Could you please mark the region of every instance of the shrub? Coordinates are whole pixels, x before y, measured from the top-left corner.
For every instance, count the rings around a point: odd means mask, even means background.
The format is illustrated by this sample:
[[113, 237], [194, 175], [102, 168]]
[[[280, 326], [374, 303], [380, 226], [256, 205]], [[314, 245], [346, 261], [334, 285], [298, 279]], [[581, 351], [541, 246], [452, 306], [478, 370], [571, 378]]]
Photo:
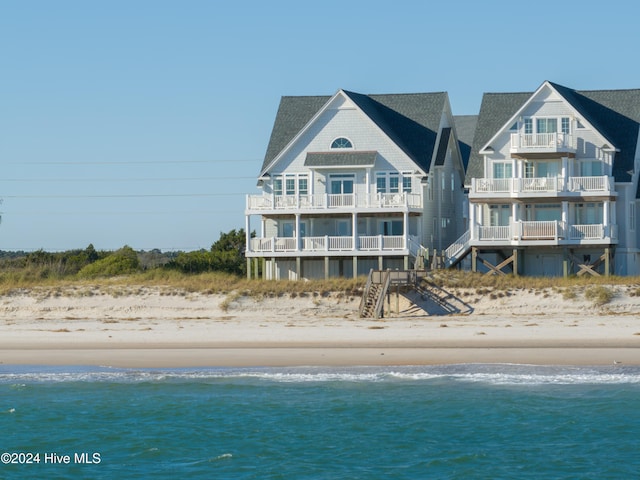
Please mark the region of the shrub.
[[614, 296], [614, 292], [609, 288], [604, 286], [598, 285], [587, 287], [584, 293], [585, 298], [591, 301], [596, 305], [600, 306], [608, 303], [612, 300]]
[[131, 274], [140, 270], [140, 264], [136, 252], [130, 247], [126, 246], [121, 249], [102, 259], [96, 261], [84, 267], [79, 271], [78, 276], [82, 278], [89, 278], [104, 277]]

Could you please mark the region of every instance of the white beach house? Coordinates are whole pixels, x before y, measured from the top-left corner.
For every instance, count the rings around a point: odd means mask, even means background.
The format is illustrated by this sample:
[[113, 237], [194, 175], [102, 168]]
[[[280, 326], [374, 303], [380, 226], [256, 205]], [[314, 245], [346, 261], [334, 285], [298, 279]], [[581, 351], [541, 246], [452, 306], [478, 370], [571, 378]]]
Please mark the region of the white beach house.
[[[247, 239], [246, 255], [248, 275], [270, 279], [326, 278], [336, 276], [348, 277], [366, 274], [371, 269], [411, 269], [425, 248], [441, 250], [452, 243], [467, 227], [464, 215], [464, 158], [446, 93], [366, 95], [340, 90], [335, 95], [282, 97], [264, 161], [258, 177], [259, 195], [247, 195], [245, 212]], [[258, 232], [255, 238], [249, 238], [252, 229]]]
[[469, 230], [446, 250], [446, 263], [451, 266], [462, 261], [471, 269], [536, 275], [603, 274], [640, 275], [639, 238], [637, 219], [639, 160], [640, 90], [578, 91], [545, 81], [534, 93], [486, 93], [483, 98], [466, 175], [469, 205]]

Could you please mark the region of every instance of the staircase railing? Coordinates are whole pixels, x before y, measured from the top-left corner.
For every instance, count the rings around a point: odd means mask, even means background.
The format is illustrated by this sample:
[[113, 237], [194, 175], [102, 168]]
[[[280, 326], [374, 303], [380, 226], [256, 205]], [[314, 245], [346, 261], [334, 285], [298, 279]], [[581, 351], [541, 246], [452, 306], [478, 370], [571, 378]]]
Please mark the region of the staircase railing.
[[377, 300], [376, 298], [375, 313], [375, 319], [379, 319], [382, 312], [384, 302], [384, 298], [388, 290], [390, 283], [391, 276], [390, 274], [390, 270], [386, 270], [383, 276], [382, 281], [382, 288], [379, 290]]
[[373, 273], [373, 269], [370, 269], [370, 271], [368, 277], [361, 300], [359, 307], [359, 316], [362, 317], [366, 303], [366, 299], [367, 299], [371, 288], [372, 282]]
[[466, 251], [469, 247], [471, 232], [472, 231], [468, 230], [460, 237], [444, 251], [444, 257], [445, 266], [448, 267], [454, 264], [460, 254]]

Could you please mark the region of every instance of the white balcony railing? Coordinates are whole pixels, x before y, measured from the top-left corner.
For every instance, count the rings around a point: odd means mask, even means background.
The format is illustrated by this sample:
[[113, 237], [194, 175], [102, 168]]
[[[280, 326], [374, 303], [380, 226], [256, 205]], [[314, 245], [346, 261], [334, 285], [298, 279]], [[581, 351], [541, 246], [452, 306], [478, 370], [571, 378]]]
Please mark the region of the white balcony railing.
[[569, 193], [573, 194], [588, 193], [596, 193], [609, 194], [614, 191], [613, 177], [605, 176], [583, 177], [569, 177], [565, 185], [564, 177], [556, 177], [514, 178], [500, 178], [496, 179], [486, 178], [480, 178], [472, 179], [471, 195], [492, 196], [507, 196], [525, 194], [556, 194]]
[[377, 209], [400, 208], [422, 208], [422, 194], [404, 192], [402, 193], [381, 193], [360, 195], [356, 194], [326, 194], [304, 195], [247, 195], [246, 210], [262, 211], [269, 210], [284, 210], [307, 209], [321, 210], [326, 209], [342, 209], [365, 208]]
[[614, 190], [613, 181], [613, 177], [603, 176], [589, 176], [585, 177], [569, 177], [568, 190], [572, 192], [578, 192], [582, 191], [587, 192], [609, 192]]
[[353, 251], [357, 250], [362, 251], [402, 251], [406, 249], [404, 236], [400, 235], [391, 236], [377, 235], [375, 236], [360, 236], [356, 237], [358, 248], [354, 248], [354, 238], [351, 236], [325, 236], [303, 237], [300, 243], [301, 247], [297, 249], [297, 242], [296, 238], [288, 237], [276, 237], [252, 238], [250, 244], [250, 252], [272, 253], [279, 252], [322, 252]]
[[617, 240], [617, 225], [592, 224], [584, 225], [569, 225], [561, 221], [517, 221], [507, 226], [475, 226], [473, 239], [483, 242], [500, 242], [550, 240], [557, 241], [608, 241]]
[[513, 133], [511, 136], [511, 149], [516, 151], [525, 150], [559, 151], [565, 149], [575, 149], [574, 140], [572, 134], [558, 133], [543, 133], [531, 134]]

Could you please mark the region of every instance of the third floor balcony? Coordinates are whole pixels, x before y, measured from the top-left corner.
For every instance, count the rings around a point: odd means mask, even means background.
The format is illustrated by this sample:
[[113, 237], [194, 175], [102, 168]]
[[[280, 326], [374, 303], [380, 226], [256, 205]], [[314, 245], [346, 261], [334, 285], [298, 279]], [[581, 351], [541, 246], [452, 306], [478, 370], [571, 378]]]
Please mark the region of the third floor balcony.
[[553, 133], [534, 133], [530, 134], [520, 133], [515, 133], [511, 134], [510, 152], [515, 156], [526, 157], [530, 155], [541, 154], [554, 154], [572, 156], [576, 153], [575, 137], [568, 133], [555, 132]]
[[507, 198], [564, 197], [598, 196], [607, 197], [616, 196], [613, 177], [607, 176], [591, 176], [571, 177], [554, 176], [550, 177], [518, 178], [478, 178], [472, 179], [470, 199], [492, 199]]
[[364, 211], [407, 211], [420, 210], [422, 206], [422, 195], [418, 193], [400, 192], [396, 193], [383, 193], [361, 194], [352, 193], [346, 194], [281, 195], [247, 195], [246, 212], [258, 214], [273, 213], [289, 213], [297, 211], [307, 213], [320, 213], [324, 211], [341, 212]]

